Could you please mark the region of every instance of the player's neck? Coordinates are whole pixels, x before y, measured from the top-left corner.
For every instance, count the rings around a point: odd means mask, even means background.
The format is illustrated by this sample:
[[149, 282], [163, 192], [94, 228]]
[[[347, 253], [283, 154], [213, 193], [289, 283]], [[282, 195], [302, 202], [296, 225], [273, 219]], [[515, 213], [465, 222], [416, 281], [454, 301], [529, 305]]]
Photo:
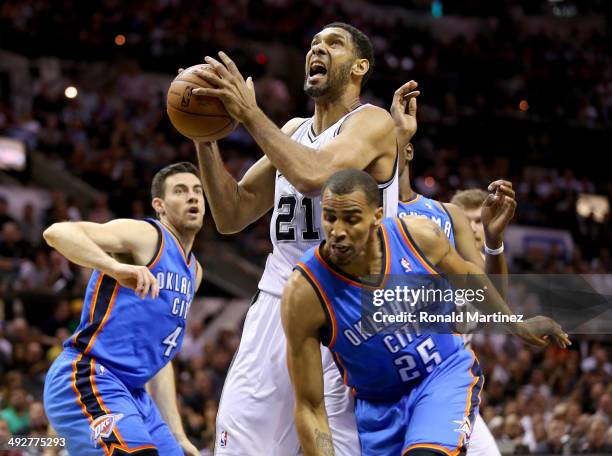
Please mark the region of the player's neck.
[[409, 170], [405, 169], [403, 173], [400, 176], [399, 182], [399, 186], [400, 200], [403, 201], [407, 201], [414, 197], [415, 193], [411, 186], [410, 175]]
[[313, 119], [313, 126], [315, 134], [318, 135], [335, 123], [342, 117], [355, 109], [361, 105], [359, 94], [352, 93], [347, 91], [339, 97], [332, 100], [326, 100], [324, 99], [315, 101], [315, 111]]
[[161, 222], [167, 230], [171, 232], [177, 239], [186, 254], [191, 252], [193, 245], [195, 237], [195, 233], [191, 231], [185, 231], [179, 230], [171, 224], [166, 220], [162, 219]]

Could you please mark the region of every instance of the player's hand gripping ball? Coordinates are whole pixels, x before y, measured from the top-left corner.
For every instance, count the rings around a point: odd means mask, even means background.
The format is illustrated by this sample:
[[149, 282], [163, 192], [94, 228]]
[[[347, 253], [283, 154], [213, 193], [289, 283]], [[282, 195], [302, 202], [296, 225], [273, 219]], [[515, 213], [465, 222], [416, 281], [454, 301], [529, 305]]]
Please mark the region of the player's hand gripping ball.
[[173, 126], [183, 135], [194, 140], [206, 142], [218, 140], [224, 138], [236, 127], [237, 123], [228, 113], [223, 104], [219, 99], [212, 97], [192, 96], [192, 90], [199, 87], [207, 88], [214, 87], [197, 75], [197, 71], [214, 71], [209, 64], [200, 64], [188, 68], [178, 74], [169, 87], [167, 98], [167, 112]]

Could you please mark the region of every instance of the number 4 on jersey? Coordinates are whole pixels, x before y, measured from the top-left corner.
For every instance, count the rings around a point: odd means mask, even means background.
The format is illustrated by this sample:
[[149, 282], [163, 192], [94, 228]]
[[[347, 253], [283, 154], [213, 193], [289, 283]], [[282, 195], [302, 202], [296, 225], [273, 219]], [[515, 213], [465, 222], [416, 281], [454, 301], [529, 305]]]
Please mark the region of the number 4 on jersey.
[[177, 326], [176, 329], [165, 338], [162, 343], [167, 346], [164, 352], [164, 356], [169, 357], [173, 349], [178, 346], [177, 340], [183, 328], [182, 326]]

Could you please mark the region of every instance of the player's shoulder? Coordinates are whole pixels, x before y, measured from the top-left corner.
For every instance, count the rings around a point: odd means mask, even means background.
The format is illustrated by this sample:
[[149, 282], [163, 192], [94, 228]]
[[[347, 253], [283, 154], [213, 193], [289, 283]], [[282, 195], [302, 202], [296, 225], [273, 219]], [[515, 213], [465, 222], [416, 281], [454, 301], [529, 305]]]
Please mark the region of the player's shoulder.
[[366, 124], [368, 132], [380, 132], [386, 134], [393, 130], [395, 125], [389, 112], [380, 107], [368, 104], [349, 116], [345, 123], [346, 127], [343, 126], [343, 130], [347, 130], [351, 128], [362, 129]]
[[290, 136], [309, 118], [301, 118], [297, 117], [291, 119], [285, 123], [281, 129], [283, 133]]
[[434, 222], [428, 218], [415, 216], [407, 216], [401, 219], [401, 220], [409, 234], [420, 249], [427, 255], [445, 247], [448, 242], [448, 240], [441, 228]]
[[298, 326], [305, 330], [315, 330], [326, 324], [325, 315], [319, 301], [319, 296], [305, 273], [305, 269], [300, 268], [296, 268], [290, 276], [283, 290], [282, 305], [282, 317], [286, 327], [294, 329]]
[[455, 204], [450, 202], [446, 202], [444, 203], [440, 203], [449, 213], [450, 215], [454, 217], [458, 214], [463, 214], [463, 212], [461, 208]]

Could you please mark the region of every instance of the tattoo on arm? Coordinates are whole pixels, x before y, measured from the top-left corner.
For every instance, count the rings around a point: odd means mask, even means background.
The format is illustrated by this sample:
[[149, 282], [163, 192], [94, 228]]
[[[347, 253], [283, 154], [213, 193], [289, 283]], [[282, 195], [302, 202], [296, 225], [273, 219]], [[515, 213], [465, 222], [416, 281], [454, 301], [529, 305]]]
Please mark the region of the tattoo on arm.
[[315, 444], [317, 449], [321, 451], [324, 456], [333, 456], [335, 455], [333, 443], [332, 438], [330, 433], [326, 433], [322, 432], [315, 428]]

